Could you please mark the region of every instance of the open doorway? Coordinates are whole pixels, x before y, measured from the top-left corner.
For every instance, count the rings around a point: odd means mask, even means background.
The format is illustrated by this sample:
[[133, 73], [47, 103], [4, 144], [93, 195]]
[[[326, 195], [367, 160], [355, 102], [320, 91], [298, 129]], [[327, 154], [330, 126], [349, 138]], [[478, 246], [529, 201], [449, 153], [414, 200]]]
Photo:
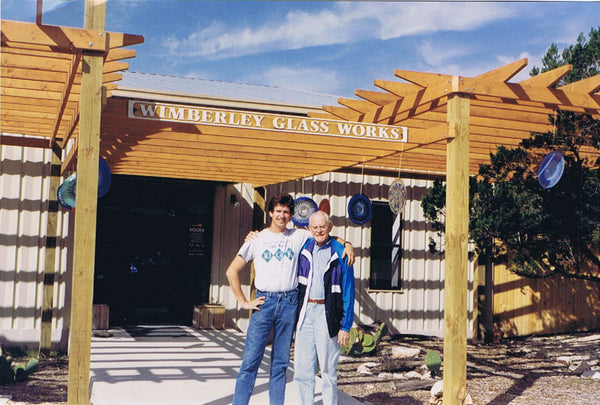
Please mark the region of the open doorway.
[[113, 175], [109, 193], [98, 200], [96, 259], [94, 289], [94, 304], [106, 304], [110, 308], [110, 325], [177, 324], [191, 324], [193, 306], [207, 302], [210, 282], [211, 244], [213, 213], [214, 183], [207, 182], [131, 176]]

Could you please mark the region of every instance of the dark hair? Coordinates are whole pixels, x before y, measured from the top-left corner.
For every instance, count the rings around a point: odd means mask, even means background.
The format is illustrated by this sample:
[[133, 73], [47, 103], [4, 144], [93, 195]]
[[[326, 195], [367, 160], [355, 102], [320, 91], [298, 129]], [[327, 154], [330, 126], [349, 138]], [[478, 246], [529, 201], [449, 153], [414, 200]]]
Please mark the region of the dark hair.
[[294, 213], [294, 200], [292, 196], [288, 194], [284, 195], [276, 195], [271, 198], [269, 203], [268, 210], [270, 212], [274, 212], [275, 206], [278, 205], [283, 205], [288, 207], [290, 211], [290, 214], [293, 215]]

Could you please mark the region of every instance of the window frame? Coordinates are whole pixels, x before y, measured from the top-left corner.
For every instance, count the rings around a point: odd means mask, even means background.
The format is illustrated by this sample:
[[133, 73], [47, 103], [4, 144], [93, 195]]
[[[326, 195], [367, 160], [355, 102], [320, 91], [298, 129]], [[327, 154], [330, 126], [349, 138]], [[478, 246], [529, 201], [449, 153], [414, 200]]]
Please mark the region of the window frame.
[[[403, 273], [402, 260], [403, 256], [402, 241], [402, 225], [403, 219], [402, 214], [394, 214], [389, 208], [389, 203], [386, 201], [372, 201], [371, 230], [370, 262], [368, 281], [368, 292], [403, 292]], [[380, 255], [376, 260], [390, 260], [390, 267], [381, 273], [389, 274], [390, 278], [383, 282], [387, 282], [387, 286], [383, 285], [373, 280], [372, 276], [378, 273], [373, 271], [375, 266], [380, 266], [376, 262], [375, 264], [373, 255], [377, 248], [387, 249], [387, 252]], [[380, 230], [380, 225], [389, 224], [389, 242], [387, 242], [377, 236], [380, 231], [386, 233], [387, 229]], [[385, 212], [382, 210], [388, 210], [389, 214], [379, 220], [377, 213]], [[397, 280], [398, 286], [391, 286], [393, 279]]]

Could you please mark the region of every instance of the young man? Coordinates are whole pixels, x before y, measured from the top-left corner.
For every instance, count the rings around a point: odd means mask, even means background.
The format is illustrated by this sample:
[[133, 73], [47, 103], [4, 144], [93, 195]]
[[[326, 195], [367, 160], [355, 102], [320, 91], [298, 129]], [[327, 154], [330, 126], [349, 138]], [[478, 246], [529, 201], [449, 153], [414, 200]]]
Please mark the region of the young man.
[[318, 365], [320, 369], [323, 386], [323, 404], [328, 405], [337, 404], [337, 367], [341, 346], [348, 344], [349, 338], [349, 331], [352, 326], [354, 317], [354, 279], [353, 268], [347, 261], [342, 259], [343, 246], [329, 235], [332, 225], [327, 214], [317, 210], [309, 219], [309, 229], [313, 236], [302, 249], [299, 261], [299, 304], [298, 308], [299, 314], [296, 334], [294, 359], [295, 369], [295, 380], [299, 388], [301, 404], [314, 404], [315, 374]]
[[[297, 271], [299, 252], [311, 233], [302, 229], [288, 229], [287, 226], [294, 212], [294, 199], [289, 195], [271, 197], [268, 208], [271, 223], [269, 227], [257, 234], [256, 238], [245, 242], [229, 266], [226, 272], [232, 291], [243, 309], [253, 310], [247, 332], [244, 355], [236, 383], [233, 404], [247, 404], [254, 388], [256, 377], [271, 331], [274, 330], [272, 349], [269, 395], [271, 405], [283, 404], [285, 397], [286, 371], [289, 363], [291, 341], [295, 326], [297, 303]], [[256, 296], [254, 300], [247, 300], [241, 288], [239, 273], [250, 260], [254, 260]], [[352, 246], [347, 242], [348, 246], [344, 252], [353, 263], [354, 257]]]

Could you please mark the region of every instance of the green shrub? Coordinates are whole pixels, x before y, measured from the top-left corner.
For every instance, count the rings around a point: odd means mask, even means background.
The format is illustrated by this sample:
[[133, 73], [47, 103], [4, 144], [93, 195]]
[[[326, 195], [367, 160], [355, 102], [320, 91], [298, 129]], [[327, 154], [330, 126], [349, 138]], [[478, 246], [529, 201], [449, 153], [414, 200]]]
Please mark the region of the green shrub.
[[370, 334], [366, 332], [360, 327], [352, 328], [349, 333], [349, 343], [341, 348], [341, 354], [348, 354], [354, 356], [358, 356], [372, 352], [377, 346], [381, 340], [388, 332], [387, 325], [382, 322], [374, 334]]
[[429, 370], [430, 370], [432, 377], [438, 372], [441, 366], [441, 358], [440, 354], [436, 351], [431, 350], [427, 353], [425, 357], [425, 363]]
[[29, 359], [26, 365], [19, 363], [15, 363], [13, 366], [13, 357], [6, 355], [6, 351], [0, 350], [0, 385], [6, 385], [18, 382], [25, 381], [28, 377], [39, 369], [39, 361], [34, 358]]

